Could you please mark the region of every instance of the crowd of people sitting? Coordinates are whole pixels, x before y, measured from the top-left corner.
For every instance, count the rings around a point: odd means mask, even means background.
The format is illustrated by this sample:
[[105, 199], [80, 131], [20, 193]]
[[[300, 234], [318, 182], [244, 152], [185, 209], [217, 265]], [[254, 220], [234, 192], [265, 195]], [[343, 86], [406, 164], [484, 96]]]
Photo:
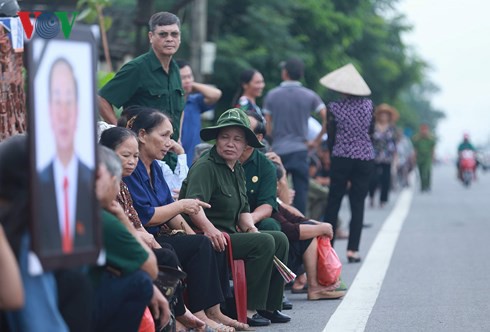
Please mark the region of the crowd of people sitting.
[[[395, 127], [396, 110], [387, 104], [380, 105], [374, 114], [372, 103], [364, 90], [343, 91], [326, 83], [327, 87], [348, 95], [346, 101], [328, 105], [336, 115], [336, 143], [326, 132], [327, 108], [318, 95], [300, 84], [305, 65], [298, 59], [289, 59], [282, 66], [283, 83], [267, 95], [263, 110], [256, 104], [265, 86], [263, 74], [253, 69], [243, 71], [234, 107], [223, 112], [214, 126], [201, 129], [200, 114], [212, 108], [221, 96], [219, 89], [194, 82], [190, 65], [183, 60], [177, 64], [172, 58], [180, 43], [180, 22], [174, 14], [157, 12], [150, 21], [150, 52], [124, 66], [112, 81], [100, 91], [99, 102], [103, 122], [99, 122], [98, 168], [95, 192], [100, 206], [100, 216], [106, 259], [106, 265], [48, 271], [36, 276], [29, 276], [27, 265], [30, 233], [28, 227], [29, 161], [26, 136], [13, 137], [0, 144], [0, 327], [6, 331], [138, 331], [145, 312], [150, 307], [158, 329], [173, 323], [178, 331], [233, 331], [291, 321], [282, 311], [293, 307], [284, 294], [284, 279], [273, 264], [275, 256], [297, 275], [291, 292], [306, 293], [308, 300], [337, 299], [345, 295], [347, 288], [340, 279], [327, 286], [320, 284], [317, 277], [317, 238], [325, 237], [329, 239], [349, 237], [346, 227], [339, 227], [338, 209], [346, 189], [352, 185], [351, 198], [363, 204], [369, 186], [372, 206], [376, 188], [381, 187], [380, 205], [387, 203], [392, 171], [397, 167], [401, 186], [407, 185], [406, 176], [413, 163], [410, 147]], [[370, 160], [374, 158], [375, 175], [368, 181], [366, 177], [356, 198], [357, 178], [331, 179], [331, 156], [337, 168], [341, 159], [364, 157], [353, 154], [335, 156], [343, 137], [342, 104], [364, 111], [360, 140], [374, 143], [373, 158], [369, 152], [364, 173], [370, 175]], [[233, 258], [245, 260], [247, 291], [247, 321], [238, 321], [225, 302], [232, 296], [225, 246], [233, 247]], [[155, 284], [161, 265], [185, 272], [186, 276], [170, 299]], [[361, 261], [357, 253], [363, 212], [360, 208], [360, 225], [351, 236], [348, 254], [349, 262]], [[165, 75], [167, 92], [151, 88], [146, 95], [140, 91], [145, 82], [152, 86], [152, 75]], [[295, 110], [289, 115], [279, 115], [278, 110], [297, 102], [304, 111]], [[125, 106], [118, 120], [111, 106]], [[332, 201], [331, 180], [335, 189]], [[150, 102], [142, 102], [144, 95]], [[141, 72], [149, 77], [140, 78]]]
[[[249, 319], [250, 326], [266, 325], [272, 322], [285, 322], [290, 319], [282, 313], [284, 284], [279, 272], [273, 268], [272, 259], [274, 255], [288, 264], [289, 268], [301, 276], [292, 287], [293, 292], [306, 292], [310, 300], [342, 297], [346, 290], [339, 280], [328, 288], [317, 283], [317, 251], [316, 240], [318, 236], [333, 237], [331, 225], [321, 221], [321, 212], [315, 214], [314, 202], [325, 205], [328, 192], [328, 168], [324, 163], [325, 146], [320, 146], [318, 155], [312, 154], [310, 166], [311, 178], [323, 191], [311, 185], [312, 190], [320, 192], [323, 196], [319, 200], [314, 194], [306, 217], [291, 205], [292, 197], [285, 170], [278, 155], [271, 151], [262, 152], [264, 134], [261, 130], [255, 113], [232, 109], [224, 112], [215, 126], [201, 130], [201, 136], [205, 141], [216, 140], [215, 145], [206, 145], [207, 151], [199, 146], [194, 164], [188, 172], [184, 153], [183, 169], [176, 168], [178, 175], [185, 179], [173, 189], [180, 192], [178, 199], [174, 199], [168, 183], [176, 178], [174, 171], [167, 170], [161, 161], [169, 151], [182, 152], [182, 148], [172, 138], [173, 128], [169, 118], [157, 110], [141, 107], [132, 107], [123, 112], [118, 126], [104, 130], [100, 136], [100, 145], [108, 148], [99, 150], [100, 172], [97, 191], [102, 211], [104, 242], [109, 251], [111, 238], [118, 233], [130, 233], [136, 241], [124, 244], [126, 251], [117, 253], [113, 265], [128, 273], [137, 273], [139, 282], [136, 294], [129, 294], [127, 280], [119, 282], [104, 271], [92, 288], [95, 295], [94, 319], [95, 330], [108, 331], [119, 325], [125, 331], [130, 326], [137, 328], [145, 307], [153, 300], [151, 293], [162, 295], [151, 283], [157, 272], [157, 265], [173, 266], [186, 272], [187, 301], [184, 301], [182, 290], [177, 290], [174, 311], [180, 330], [205, 328], [221, 331], [246, 330], [249, 324], [236, 321], [222, 313], [220, 306], [230, 294], [229, 277], [224, 250], [226, 245], [232, 245], [235, 257], [246, 260]], [[27, 160], [26, 137], [15, 137], [2, 144], [2, 188], [9, 188], [17, 180], [11, 176], [27, 176], [27, 168], [20, 171], [21, 160]], [[245, 183], [247, 165], [249, 161], [267, 166], [274, 172], [264, 176], [265, 184], [253, 177]], [[8, 250], [2, 250], [7, 265], [1, 267], [16, 281], [9, 282], [8, 292], [14, 292], [19, 282], [18, 271]], [[20, 307], [22, 291], [17, 291], [17, 297], [7, 293], [1, 297], [4, 309]], [[267, 217], [256, 223], [252, 215], [264, 201], [271, 207]], [[139, 307], [126, 305], [123, 296], [133, 296], [139, 300]], [[2, 215], [20, 218], [26, 222], [26, 218], [11, 211]], [[227, 243], [221, 232], [230, 233], [232, 243]], [[53, 280], [62, 281], [61, 272], [56, 272]], [[38, 290], [35, 295], [29, 292], [26, 297], [42, 296]], [[83, 324], [76, 329], [72, 329], [67, 318], [69, 330], [83, 330]], [[120, 302], [114, 299], [117, 292], [121, 298]], [[72, 293], [74, 285], [64, 290]], [[168, 319], [162, 314], [162, 325]], [[111, 311], [117, 319], [109, 319]], [[23, 196], [27, 195], [27, 188], [23, 188]], [[162, 306], [162, 312], [168, 311], [168, 307]], [[8, 197], [2, 196], [2, 201], [9, 201]], [[18, 208], [16, 203], [10, 210]]]

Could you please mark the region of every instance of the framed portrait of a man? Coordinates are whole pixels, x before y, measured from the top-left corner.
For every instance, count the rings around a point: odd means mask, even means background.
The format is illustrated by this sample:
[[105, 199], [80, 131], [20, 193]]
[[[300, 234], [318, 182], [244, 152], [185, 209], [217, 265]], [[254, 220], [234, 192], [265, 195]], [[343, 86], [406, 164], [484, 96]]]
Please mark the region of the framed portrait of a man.
[[101, 247], [101, 238], [95, 189], [96, 167], [96, 87], [95, 82], [96, 60], [95, 42], [91, 30], [75, 27], [68, 39], [61, 35], [51, 39], [33, 38], [27, 48], [29, 87], [29, 124], [31, 160], [31, 219], [32, 249], [39, 259], [43, 269], [50, 269], [95, 263]]

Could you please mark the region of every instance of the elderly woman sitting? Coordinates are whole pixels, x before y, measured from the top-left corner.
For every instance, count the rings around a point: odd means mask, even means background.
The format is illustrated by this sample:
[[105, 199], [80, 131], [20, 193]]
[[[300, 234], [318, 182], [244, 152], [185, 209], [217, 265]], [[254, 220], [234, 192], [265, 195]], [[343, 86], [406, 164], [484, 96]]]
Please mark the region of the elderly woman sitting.
[[[133, 205], [137, 213], [131, 213], [135, 224], [142, 223], [148, 232], [156, 236], [157, 241], [161, 244], [170, 244], [175, 250], [184, 270], [187, 274], [187, 285], [189, 296], [188, 309], [198, 318], [219, 332], [248, 329], [248, 325], [231, 319], [220, 311], [220, 303], [224, 302], [224, 296], [229, 290], [228, 274], [225, 268], [225, 255], [214, 252], [209, 239], [202, 235], [196, 235], [182, 217], [180, 213], [197, 213], [201, 207], [208, 207], [208, 204], [194, 199], [184, 199], [174, 202], [160, 166], [157, 161], [162, 159], [175, 143], [171, 139], [173, 128], [169, 118], [160, 112], [155, 110], [142, 109], [138, 114], [128, 120], [127, 127], [133, 131], [136, 137], [129, 137], [133, 159], [139, 152], [139, 158], [129, 165], [123, 180], [129, 190]], [[171, 236], [163, 229], [167, 226], [174, 230], [183, 230], [189, 235]], [[127, 207], [131, 205], [127, 194], [125, 199], [122, 189], [120, 203]], [[125, 154], [120, 151], [123, 158]]]
[[290, 318], [280, 312], [283, 298], [284, 282], [280, 274], [273, 266], [274, 255], [286, 263], [288, 252], [288, 240], [281, 231], [265, 231], [260, 233], [254, 225], [249, 209], [246, 192], [244, 171], [238, 160], [247, 145], [258, 147], [262, 146], [250, 128], [248, 117], [240, 109], [230, 109], [223, 113], [218, 120], [217, 126], [202, 129], [200, 133], [202, 140], [207, 141], [216, 139], [216, 143], [209, 152], [195, 162], [182, 186], [180, 199], [197, 199], [203, 202], [209, 203], [210, 207], [195, 214], [187, 214], [187, 219], [210, 239], [215, 250], [224, 251], [227, 244], [223, 232], [229, 233], [235, 259], [242, 259], [246, 260], [248, 323], [252, 326], [263, 326], [271, 323], [282, 323], [289, 322]]

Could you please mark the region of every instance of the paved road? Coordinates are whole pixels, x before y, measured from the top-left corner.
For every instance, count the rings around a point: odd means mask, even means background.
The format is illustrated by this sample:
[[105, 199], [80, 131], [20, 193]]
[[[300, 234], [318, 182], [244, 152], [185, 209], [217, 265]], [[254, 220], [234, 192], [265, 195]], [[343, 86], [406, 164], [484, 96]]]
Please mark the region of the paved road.
[[[360, 251], [364, 259], [362, 264], [348, 264], [345, 257], [346, 240], [337, 241], [335, 247], [344, 265], [342, 277], [351, 288], [344, 300], [318, 301], [306, 301], [306, 295], [287, 294], [294, 304], [294, 310], [284, 312], [290, 314], [293, 320], [287, 324], [274, 324], [256, 331], [377, 331], [490, 331], [490, 173], [480, 175], [479, 180], [468, 189], [461, 186], [455, 179], [455, 169], [450, 166], [437, 166], [434, 171], [433, 191], [429, 194], [421, 194], [414, 188], [409, 192], [392, 194], [389, 204], [383, 209], [366, 209], [366, 222], [372, 226], [363, 230]], [[348, 221], [347, 199], [340, 214], [343, 219]], [[406, 219], [401, 211], [404, 204], [408, 207]], [[393, 241], [392, 257], [388, 241]], [[381, 267], [386, 260], [386, 271]], [[398, 235], [397, 227], [401, 227]]]

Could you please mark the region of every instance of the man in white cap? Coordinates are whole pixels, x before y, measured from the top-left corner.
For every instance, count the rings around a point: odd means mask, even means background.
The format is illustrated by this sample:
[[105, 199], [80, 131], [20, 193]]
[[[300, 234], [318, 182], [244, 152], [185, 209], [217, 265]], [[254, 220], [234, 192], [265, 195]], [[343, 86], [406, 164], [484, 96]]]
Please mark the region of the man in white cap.
[[[321, 98], [313, 91], [302, 86], [300, 81], [304, 74], [304, 64], [300, 59], [291, 58], [282, 65], [282, 83], [267, 94], [264, 103], [264, 111], [267, 122], [267, 132], [272, 138], [272, 150], [279, 155], [287, 172], [292, 175], [293, 184], [295, 192], [294, 205], [301, 212], [305, 214], [309, 180], [307, 154], [309, 149], [318, 146], [325, 131], [326, 125], [326, 108]], [[323, 122], [323, 129], [313, 141], [307, 141], [308, 129], [308, 119], [313, 112], [319, 113]]]

